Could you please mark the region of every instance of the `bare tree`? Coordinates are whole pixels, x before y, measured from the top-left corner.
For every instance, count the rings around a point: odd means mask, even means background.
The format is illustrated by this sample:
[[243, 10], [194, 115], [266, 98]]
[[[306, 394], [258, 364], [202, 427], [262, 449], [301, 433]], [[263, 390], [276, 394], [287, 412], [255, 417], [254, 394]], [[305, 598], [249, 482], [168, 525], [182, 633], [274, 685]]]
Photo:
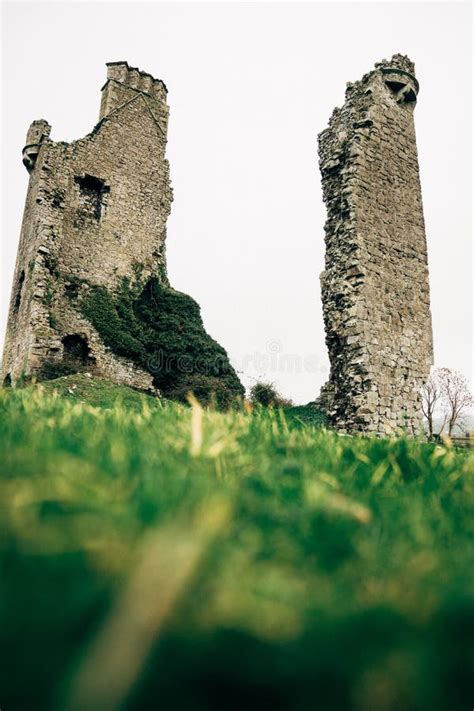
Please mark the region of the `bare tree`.
[[441, 392], [441, 397], [448, 426], [448, 436], [452, 435], [455, 425], [461, 426], [461, 419], [465, 410], [471, 406], [474, 402], [467, 379], [459, 372], [446, 368], [438, 369]]
[[431, 374], [428, 380], [422, 389], [422, 402], [421, 404], [422, 412], [427, 421], [428, 427], [428, 439], [431, 440], [435, 437], [439, 436], [443, 430], [447, 419], [447, 415], [444, 411], [442, 424], [437, 434], [434, 433], [434, 417], [443, 401], [443, 393], [439, 369], [434, 369]]

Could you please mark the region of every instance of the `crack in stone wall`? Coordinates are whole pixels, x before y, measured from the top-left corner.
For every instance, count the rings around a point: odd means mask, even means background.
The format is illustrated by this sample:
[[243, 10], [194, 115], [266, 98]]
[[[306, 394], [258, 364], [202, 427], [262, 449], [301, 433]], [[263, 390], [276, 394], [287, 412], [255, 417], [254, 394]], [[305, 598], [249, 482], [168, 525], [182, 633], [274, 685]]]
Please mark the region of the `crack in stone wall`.
[[319, 136], [319, 158], [324, 200], [327, 209], [325, 270], [321, 275], [323, 313], [331, 368], [329, 378], [317, 402], [326, 412], [332, 425], [342, 432], [373, 432], [381, 435], [405, 432], [416, 436], [421, 430], [420, 389], [428, 377], [432, 358], [432, 337], [426, 241], [413, 114], [419, 87], [412, 62], [406, 56], [394, 55], [390, 61], [383, 60], [359, 81], [347, 85], [344, 106], [334, 110], [327, 128]]

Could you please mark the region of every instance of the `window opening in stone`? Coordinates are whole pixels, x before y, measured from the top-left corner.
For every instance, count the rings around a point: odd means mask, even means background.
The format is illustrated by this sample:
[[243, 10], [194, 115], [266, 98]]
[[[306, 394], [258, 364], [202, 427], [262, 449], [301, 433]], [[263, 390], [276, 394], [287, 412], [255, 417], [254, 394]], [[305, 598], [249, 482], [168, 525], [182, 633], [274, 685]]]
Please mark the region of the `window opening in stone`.
[[395, 93], [397, 93], [407, 85], [403, 82], [399, 82], [391, 80], [388, 80], [384, 83]]
[[80, 194], [80, 205], [77, 211], [75, 226], [79, 227], [83, 226], [86, 222], [95, 221], [99, 221], [101, 217], [102, 209], [104, 205], [104, 197], [110, 190], [103, 180], [91, 175], [87, 174], [83, 176], [76, 176], [74, 179], [79, 188]]
[[392, 80], [387, 80], [384, 82], [394, 95], [398, 103], [416, 103], [417, 98], [416, 94], [406, 83]]
[[10, 374], [7, 374], [4, 379], [3, 383], [4, 387], [11, 387], [12, 385], [12, 379]]
[[19, 308], [21, 303], [22, 291], [23, 285], [25, 278], [25, 274], [24, 270], [22, 270], [19, 277], [17, 285], [16, 293], [15, 297], [14, 306], [15, 311], [18, 311]]
[[89, 354], [89, 348], [87, 339], [77, 334], [71, 334], [66, 336], [62, 339], [63, 347], [63, 362], [73, 367], [82, 367], [94, 361], [92, 360]]

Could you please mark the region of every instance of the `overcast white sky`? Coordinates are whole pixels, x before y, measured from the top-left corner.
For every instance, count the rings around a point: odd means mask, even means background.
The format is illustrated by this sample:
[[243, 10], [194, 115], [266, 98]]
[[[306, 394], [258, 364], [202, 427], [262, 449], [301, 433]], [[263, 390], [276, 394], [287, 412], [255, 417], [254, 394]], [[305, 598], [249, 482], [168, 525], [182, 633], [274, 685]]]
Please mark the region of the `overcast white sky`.
[[1, 333], [3, 337], [28, 175], [20, 160], [28, 125], [33, 119], [46, 118], [52, 125], [52, 139], [71, 141], [88, 133], [97, 121], [106, 61], [124, 60], [164, 80], [169, 90], [170, 117], [168, 153], [175, 199], [168, 225], [168, 268], [172, 286], [193, 296], [200, 303], [206, 328], [228, 351], [246, 386], [258, 377], [274, 381], [285, 395], [301, 403], [315, 398], [328, 373], [318, 276], [323, 268], [325, 215], [317, 162], [317, 134], [325, 127], [334, 107], [342, 104], [346, 82], [359, 79], [374, 63], [399, 51], [413, 58], [421, 88], [415, 115], [428, 243], [436, 364], [456, 368], [471, 377], [472, 347], [471, 148], [471, 8], [469, 3], [67, 3], [3, 3], [3, 139]]

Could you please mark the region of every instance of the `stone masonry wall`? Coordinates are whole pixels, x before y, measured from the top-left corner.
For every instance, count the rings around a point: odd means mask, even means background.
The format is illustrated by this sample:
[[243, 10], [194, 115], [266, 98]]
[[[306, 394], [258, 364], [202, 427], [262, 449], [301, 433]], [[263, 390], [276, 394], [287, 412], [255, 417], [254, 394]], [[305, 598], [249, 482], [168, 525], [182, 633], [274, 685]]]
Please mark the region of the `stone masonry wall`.
[[324, 200], [327, 206], [325, 271], [321, 275], [323, 311], [331, 368], [329, 382], [323, 387], [318, 403], [326, 411], [332, 424], [343, 432], [355, 431], [388, 434], [404, 431], [414, 435], [421, 430], [420, 388], [427, 379], [432, 361], [432, 339], [426, 242], [413, 114], [418, 92], [413, 63], [406, 56], [396, 55], [388, 62], [384, 60], [358, 82], [347, 85], [345, 104], [341, 109], [334, 109], [328, 128], [319, 135], [319, 151]]
[[68, 144], [49, 140], [50, 127], [45, 120], [35, 121], [29, 129], [22, 159], [30, 175], [11, 300], [2, 368], [2, 380], [14, 383], [22, 376], [32, 377], [48, 362], [61, 362], [67, 358], [78, 358], [90, 369], [118, 382], [145, 389], [152, 387], [152, 377], [131, 362], [108, 351], [90, 322], [82, 317], [77, 305], [78, 293], [88, 288], [87, 283], [103, 285], [112, 290], [116, 289], [122, 277], [134, 278], [139, 273], [144, 277], [158, 271], [166, 277], [165, 241], [167, 220], [172, 200], [168, 162], [165, 157], [168, 110], [165, 85], [150, 75], [128, 66], [125, 61], [108, 64], [107, 81], [102, 90], [100, 121], [88, 136]]

